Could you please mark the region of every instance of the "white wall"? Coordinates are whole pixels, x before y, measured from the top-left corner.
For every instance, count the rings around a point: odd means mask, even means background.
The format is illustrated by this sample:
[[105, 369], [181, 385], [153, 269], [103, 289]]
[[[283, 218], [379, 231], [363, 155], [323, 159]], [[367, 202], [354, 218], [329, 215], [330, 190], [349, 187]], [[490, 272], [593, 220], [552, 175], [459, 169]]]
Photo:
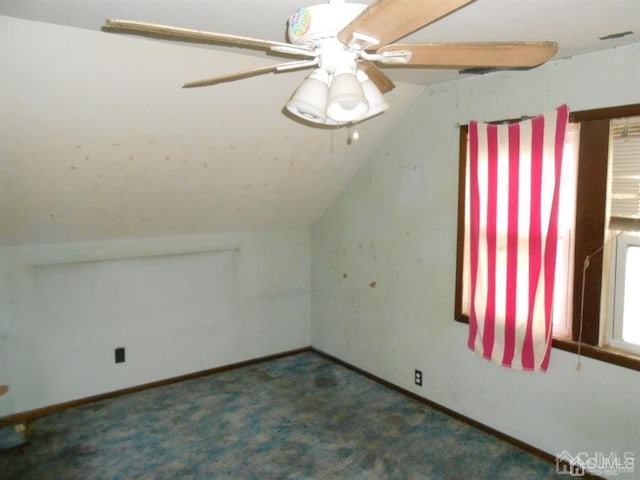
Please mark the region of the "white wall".
[[[0, 398], [0, 412], [2, 416], [303, 347], [310, 345], [310, 236], [307, 230], [156, 238], [0, 248], [0, 383], [10, 385], [10, 393]], [[126, 347], [126, 363], [114, 364], [115, 347]]]
[[[458, 165], [458, 124], [474, 119], [487, 121], [542, 113], [566, 102], [573, 111], [640, 102], [640, 44], [553, 62], [528, 72], [501, 72], [428, 87], [361, 170], [312, 230], [312, 346], [554, 455], [559, 452], [634, 451], [640, 458], [640, 416], [636, 413], [640, 394], [640, 372], [584, 358], [582, 371], [576, 372], [576, 355], [553, 349], [549, 372], [542, 374], [509, 370], [473, 356], [466, 346], [467, 326], [453, 321], [456, 254], [456, 229]], [[423, 370], [424, 387], [413, 386], [413, 369]]]

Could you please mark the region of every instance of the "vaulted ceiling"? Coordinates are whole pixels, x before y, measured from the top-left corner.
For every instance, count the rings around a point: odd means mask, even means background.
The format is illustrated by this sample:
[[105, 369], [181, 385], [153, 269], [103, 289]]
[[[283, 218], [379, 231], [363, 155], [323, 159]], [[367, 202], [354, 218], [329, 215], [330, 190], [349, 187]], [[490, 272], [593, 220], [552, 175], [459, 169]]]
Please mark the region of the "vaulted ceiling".
[[[383, 148], [382, 138], [425, 85], [462, 78], [455, 70], [384, 69], [397, 86], [385, 96], [391, 107], [386, 113], [358, 125], [359, 141], [350, 140], [351, 129], [319, 128], [301, 124], [282, 112], [287, 100], [309, 72], [301, 71], [264, 75], [205, 88], [181, 90], [183, 82], [281, 62], [262, 53], [227, 47], [203, 46], [106, 33], [99, 30], [106, 17], [131, 19], [280, 41], [285, 41], [286, 19], [301, 4], [292, 0], [167, 0], [152, 2], [145, 0], [4, 0], [0, 5], [0, 214], [0, 245], [286, 228], [305, 228], [313, 224], [375, 148]], [[470, 41], [558, 41], [557, 59], [640, 41], [640, 2], [633, 0], [479, 0], [404, 39], [413, 42]], [[598, 40], [602, 37], [626, 31], [636, 32], [618, 39]]]

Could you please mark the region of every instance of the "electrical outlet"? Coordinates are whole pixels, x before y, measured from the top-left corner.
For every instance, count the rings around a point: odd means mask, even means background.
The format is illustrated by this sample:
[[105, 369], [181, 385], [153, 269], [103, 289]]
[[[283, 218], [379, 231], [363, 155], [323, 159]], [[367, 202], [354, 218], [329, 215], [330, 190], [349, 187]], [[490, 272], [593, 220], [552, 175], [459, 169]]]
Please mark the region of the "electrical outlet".
[[414, 380], [416, 385], [421, 386], [422, 386], [422, 374], [421, 370], [416, 369], [414, 372]]
[[124, 363], [125, 361], [125, 348], [123, 347], [119, 347], [115, 349], [115, 363]]

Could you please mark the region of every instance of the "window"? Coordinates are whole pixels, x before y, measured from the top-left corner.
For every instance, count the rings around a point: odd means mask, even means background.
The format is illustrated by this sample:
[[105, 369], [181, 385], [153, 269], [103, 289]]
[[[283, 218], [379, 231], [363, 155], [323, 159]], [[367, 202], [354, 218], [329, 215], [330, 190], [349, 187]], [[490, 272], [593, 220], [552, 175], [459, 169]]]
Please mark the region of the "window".
[[579, 124], [569, 123], [567, 130], [563, 155], [563, 162], [561, 176], [561, 189], [559, 203], [558, 248], [556, 263], [556, 284], [554, 294], [555, 299], [553, 315], [553, 335], [558, 338], [570, 338], [572, 306], [570, 301], [570, 295], [572, 291], [573, 277], [573, 259], [572, 254], [574, 247], [575, 232], [574, 231], [576, 204], [576, 180], [578, 160], [579, 132]]
[[603, 301], [610, 306], [607, 310], [608, 319], [606, 333], [606, 343], [612, 347], [640, 354], [640, 302], [638, 295], [640, 291], [640, 116], [611, 120], [610, 137], [608, 212], [608, 228], [605, 235], [607, 248], [603, 251], [610, 270], [604, 272], [610, 284]]
[[[560, 239], [566, 252], [573, 245], [573, 255], [558, 259], [561, 263], [564, 259], [566, 301], [559, 301], [555, 311], [553, 346], [634, 369], [640, 370], [640, 347], [636, 353], [633, 343], [637, 341], [640, 315], [637, 296], [628, 292], [639, 292], [640, 236], [633, 233], [620, 233], [617, 216], [607, 200], [609, 191], [615, 199], [614, 181], [606, 181], [616, 175], [609, 175], [609, 158], [613, 143], [614, 120], [640, 115], [640, 104], [572, 113], [569, 121], [573, 124], [566, 149], [577, 148], [577, 175], [562, 175], [576, 179], [574, 215], [565, 213], [573, 228], [561, 235], [569, 235]], [[455, 318], [460, 321], [467, 322], [469, 317], [464, 310], [463, 290], [464, 246], [466, 147], [466, 126], [462, 126], [460, 138], [459, 203], [458, 222], [458, 258], [456, 276]], [[621, 355], [617, 349], [621, 349], [639, 356]], [[589, 265], [583, 276], [583, 265], [589, 255]], [[630, 192], [621, 192], [619, 197], [630, 196]], [[581, 290], [584, 276], [584, 296]], [[601, 252], [606, 243], [606, 252]], [[611, 256], [615, 250], [615, 261]], [[629, 223], [628, 218], [621, 221]]]
[[613, 297], [610, 315], [611, 320], [607, 333], [607, 342], [610, 346], [640, 354], [640, 297], [638, 293], [640, 289], [640, 236], [627, 234], [619, 234], [616, 239], [616, 244], [612, 254], [613, 260], [613, 287], [610, 293]]

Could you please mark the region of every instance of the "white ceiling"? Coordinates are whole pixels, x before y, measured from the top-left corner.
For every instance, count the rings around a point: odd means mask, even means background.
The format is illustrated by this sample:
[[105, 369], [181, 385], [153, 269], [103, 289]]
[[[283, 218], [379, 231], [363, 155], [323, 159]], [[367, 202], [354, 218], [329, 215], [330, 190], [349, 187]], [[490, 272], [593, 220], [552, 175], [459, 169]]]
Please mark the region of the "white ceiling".
[[[385, 69], [398, 86], [385, 96], [392, 107], [384, 114], [360, 125], [360, 141], [349, 143], [346, 129], [330, 130], [301, 125], [283, 114], [282, 107], [309, 71], [270, 74], [201, 89], [183, 90], [179, 87], [186, 81], [277, 63], [283, 60], [243, 49], [185, 44], [100, 32], [105, 17], [146, 21], [285, 42], [286, 19], [300, 5], [298, 0], [1, 0], [0, 7], [0, 174], [3, 184], [0, 196], [0, 245], [284, 228], [304, 228], [314, 223], [372, 151], [424, 85], [460, 78], [456, 71], [416, 69]], [[640, 0], [479, 0], [405, 38], [407, 42], [475, 41], [558, 41], [560, 58], [640, 41]], [[636, 32], [621, 39], [601, 41], [598, 37], [625, 31]]]

